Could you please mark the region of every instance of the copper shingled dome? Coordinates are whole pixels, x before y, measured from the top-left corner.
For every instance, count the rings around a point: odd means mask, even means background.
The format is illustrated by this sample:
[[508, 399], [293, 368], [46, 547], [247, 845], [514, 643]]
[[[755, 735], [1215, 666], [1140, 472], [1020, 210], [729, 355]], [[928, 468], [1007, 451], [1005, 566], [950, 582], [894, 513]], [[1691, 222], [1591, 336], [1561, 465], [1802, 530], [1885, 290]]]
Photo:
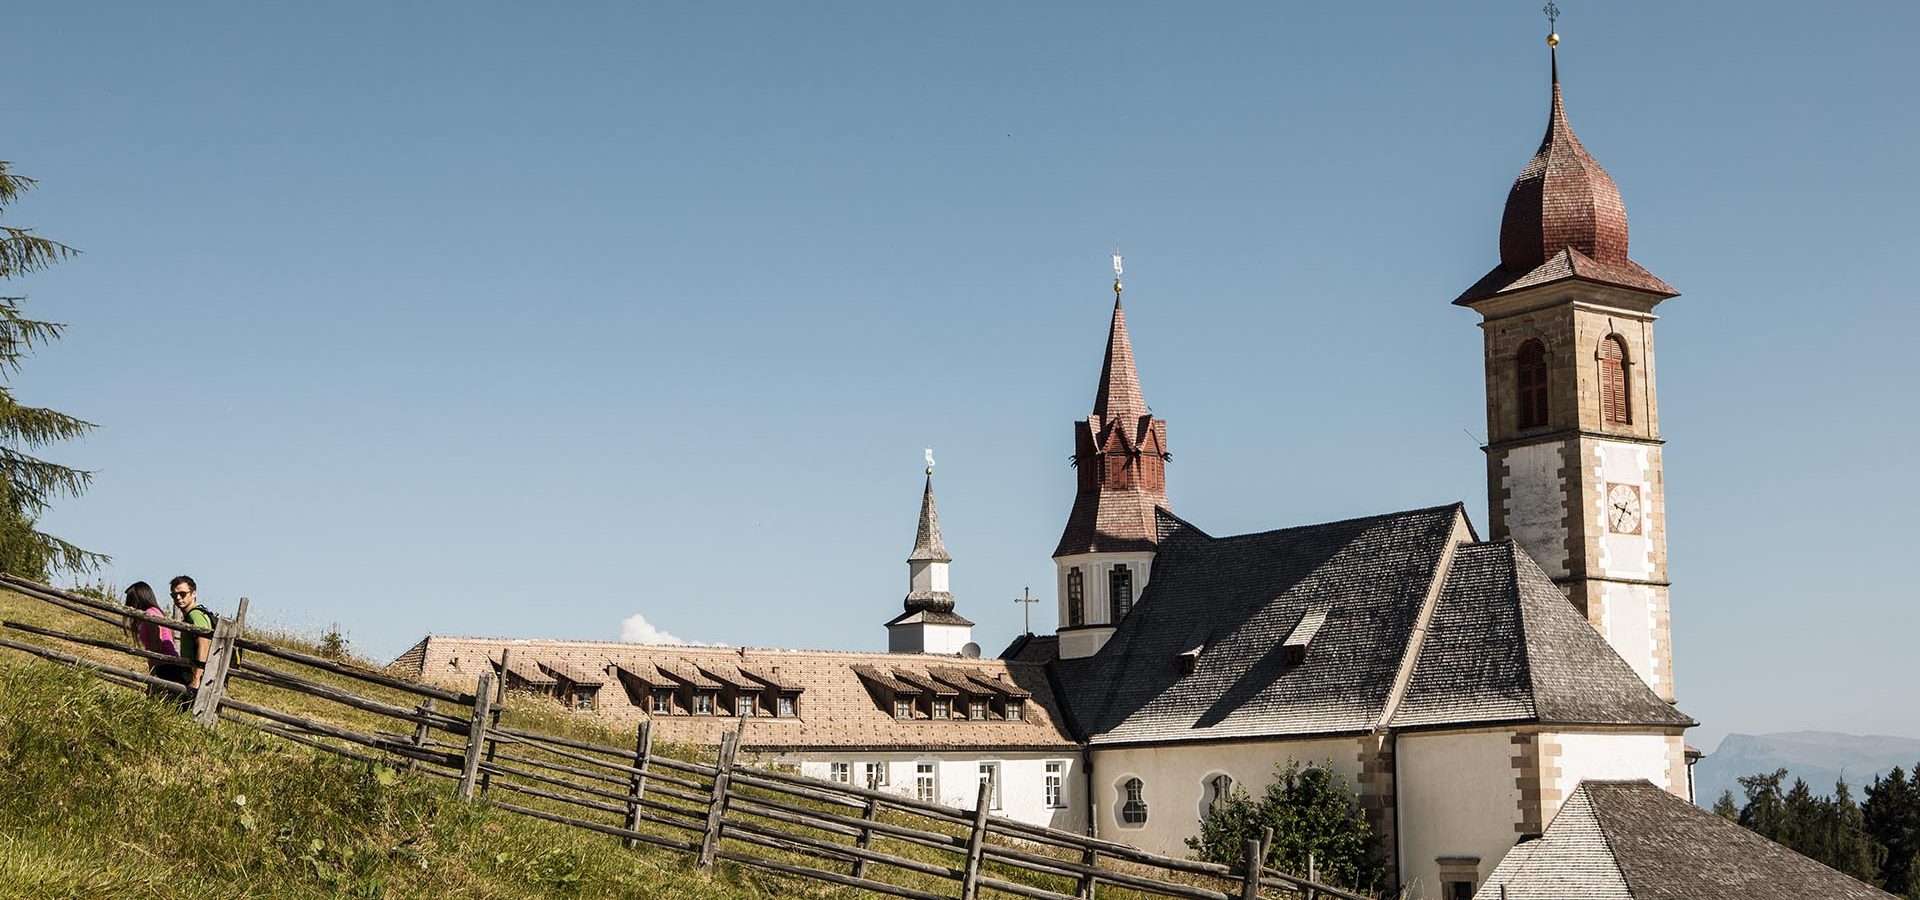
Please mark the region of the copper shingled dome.
[[1507, 198], [1500, 232], [1500, 251], [1502, 266], [1530, 270], [1564, 248], [1574, 249], [1598, 262], [1617, 265], [1628, 264], [1628, 224], [1621, 196], [1615, 182], [1582, 145], [1568, 123], [1555, 64], [1552, 105], [1547, 131], [1537, 152], [1516, 179]]

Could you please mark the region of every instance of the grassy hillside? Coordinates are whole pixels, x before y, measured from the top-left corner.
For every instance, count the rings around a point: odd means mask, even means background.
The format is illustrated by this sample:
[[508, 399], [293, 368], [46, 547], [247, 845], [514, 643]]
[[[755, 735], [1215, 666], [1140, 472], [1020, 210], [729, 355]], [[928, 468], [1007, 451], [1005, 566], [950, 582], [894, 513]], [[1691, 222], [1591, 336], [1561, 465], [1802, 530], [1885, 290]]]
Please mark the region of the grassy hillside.
[[[683, 854], [625, 850], [606, 836], [458, 802], [449, 782], [320, 753], [231, 723], [209, 733], [170, 706], [72, 669], [0, 649], [0, 898], [441, 898], [656, 897], [723, 900], [739, 898], [843, 898], [856, 894], [748, 871], [695, 872]], [[115, 629], [10, 592], [0, 592], [0, 617], [113, 640]], [[346, 724], [373, 726], [372, 717], [289, 692], [236, 681], [235, 695]], [[621, 739], [590, 722], [530, 704], [507, 716], [542, 729], [616, 743]], [[125, 666], [126, 657], [62, 645], [62, 650]]]

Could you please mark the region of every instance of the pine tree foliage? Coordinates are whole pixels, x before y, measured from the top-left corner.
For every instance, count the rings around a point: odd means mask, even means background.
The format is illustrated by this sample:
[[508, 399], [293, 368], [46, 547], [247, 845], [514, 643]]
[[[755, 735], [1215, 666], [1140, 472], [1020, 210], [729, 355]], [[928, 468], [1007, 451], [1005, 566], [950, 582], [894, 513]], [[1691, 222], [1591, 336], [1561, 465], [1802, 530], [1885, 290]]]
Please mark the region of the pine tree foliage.
[[1326, 766], [1304, 766], [1295, 759], [1276, 767], [1275, 777], [1257, 799], [1236, 788], [1229, 798], [1202, 818], [1200, 835], [1185, 840], [1198, 858], [1231, 865], [1243, 860], [1247, 840], [1261, 838], [1268, 827], [1273, 830], [1264, 865], [1298, 874], [1307, 873], [1310, 854], [1317, 874], [1323, 882], [1364, 890], [1375, 888], [1383, 875], [1378, 837], [1365, 819], [1356, 796], [1343, 779]]
[[[8, 381], [33, 351], [60, 338], [65, 325], [31, 318], [23, 312], [24, 296], [0, 296], [0, 476], [0, 560], [0, 568], [17, 575], [44, 581], [51, 571], [95, 572], [109, 558], [39, 530], [37, 520], [57, 500], [79, 495], [89, 486], [92, 473], [51, 462], [38, 454], [58, 442], [79, 438], [95, 428], [93, 424], [59, 411], [19, 403]], [[0, 280], [9, 281], [52, 266], [76, 253], [70, 247], [35, 234], [32, 230], [0, 222]], [[37, 182], [11, 172], [9, 163], [0, 160], [0, 214]]]
[[1712, 811], [1818, 862], [1895, 894], [1920, 900], [1920, 777], [1910, 778], [1898, 767], [1866, 787], [1866, 802], [1856, 804], [1851, 787], [1843, 780], [1837, 782], [1832, 795], [1818, 796], [1798, 778], [1790, 788], [1782, 789], [1788, 772], [1784, 769], [1738, 778], [1747, 800], [1739, 806], [1729, 790], [1715, 803]]

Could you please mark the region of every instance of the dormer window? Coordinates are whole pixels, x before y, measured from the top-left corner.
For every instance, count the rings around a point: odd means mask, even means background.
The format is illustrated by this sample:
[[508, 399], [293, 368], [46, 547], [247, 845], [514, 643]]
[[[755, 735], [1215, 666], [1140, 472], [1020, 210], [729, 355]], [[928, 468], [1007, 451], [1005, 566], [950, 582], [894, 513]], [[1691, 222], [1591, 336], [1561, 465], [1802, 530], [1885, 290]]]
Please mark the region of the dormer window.
[[778, 697], [776, 703], [776, 717], [797, 717], [796, 696], [783, 694]]
[[1114, 566], [1109, 575], [1109, 591], [1111, 616], [1110, 622], [1117, 624], [1130, 610], [1133, 603], [1133, 591], [1130, 568], [1122, 564]]
[[967, 717], [972, 720], [984, 720], [988, 718], [988, 704], [986, 700], [982, 699], [971, 699], [968, 704]]
[[935, 698], [932, 702], [932, 718], [938, 720], [951, 719], [951, 701], [946, 698]]
[[896, 698], [893, 705], [894, 709], [894, 716], [896, 719], [907, 720], [913, 718], [913, 701], [909, 698]]
[[1067, 574], [1067, 610], [1068, 626], [1079, 626], [1085, 623], [1085, 606], [1084, 577], [1079, 567], [1071, 567]]
[[694, 694], [693, 715], [714, 715], [715, 695], [713, 691], [696, 691]]
[[1019, 699], [1008, 699], [1005, 705], [1005, 718], [1009, 721], [1019, 721], [1023, 720], [1024, 712], [1024, 701]]
[[735, 712], [738, 717], [752, 717], [757, 715], [757, 705], [755, 695], [747, 694], [741, 694], [735, 698]]
[[650, 711], [657, 715], [671, 715], [673, 711], [673, 692], [666, 690], [656, 689], [650, 692]]
[[1317, 607], [1306, 612], [1284, 641], [1281, 650], [1281, 662], [1285, 665], [1300, 665], [1306, 661], [1312, 641], [1325, 624], [1330, 610], [1325, 607]]

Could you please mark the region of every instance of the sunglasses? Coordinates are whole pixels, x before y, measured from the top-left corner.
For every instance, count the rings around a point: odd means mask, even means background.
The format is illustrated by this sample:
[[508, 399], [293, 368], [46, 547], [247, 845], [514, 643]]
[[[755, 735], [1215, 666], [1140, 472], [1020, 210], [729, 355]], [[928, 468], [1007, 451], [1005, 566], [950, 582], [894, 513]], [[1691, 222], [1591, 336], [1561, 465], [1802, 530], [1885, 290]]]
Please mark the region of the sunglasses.
[[172, 598], [176, 599], [181, 599], [187, 597], [193, 592], [189, 591], [175, 591], [171, 593]]

